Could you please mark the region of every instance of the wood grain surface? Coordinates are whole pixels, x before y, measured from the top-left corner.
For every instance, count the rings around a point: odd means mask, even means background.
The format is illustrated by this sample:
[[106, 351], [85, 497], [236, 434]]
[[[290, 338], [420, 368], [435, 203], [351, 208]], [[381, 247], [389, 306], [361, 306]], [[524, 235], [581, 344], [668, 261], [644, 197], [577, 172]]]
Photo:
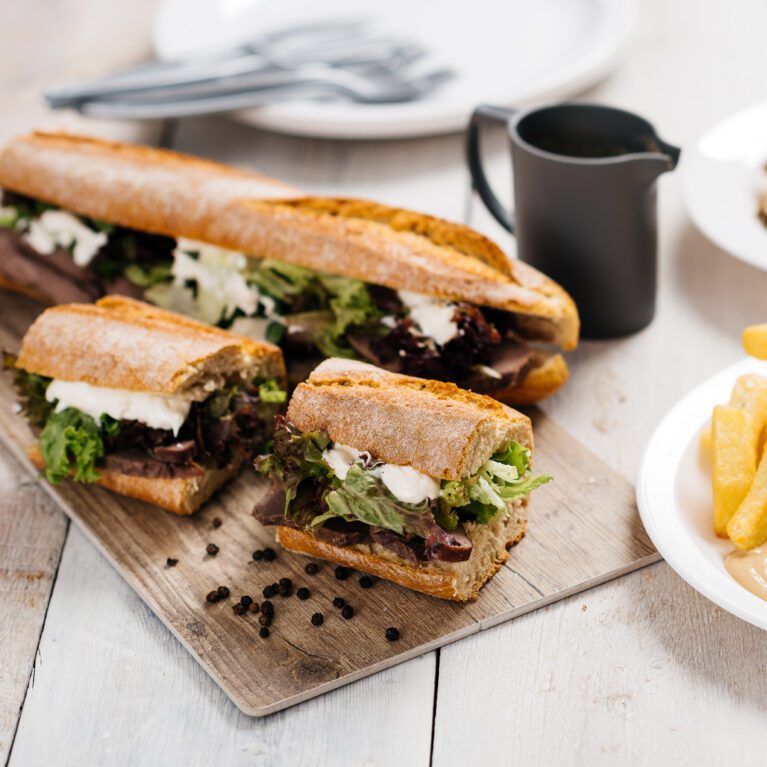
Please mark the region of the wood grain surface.
[[[534, 493], [529, 532], [475, 603], [460, 605], [437, 600], [380, 580], [373, 589], [362, 590], [355, 575], [343, 582], [336, 580], [331, 565], [324, 563], [315, 577], [304, 573], [305, 558], [280, 550], [274, 562], [252, 561], [252, 550], [274, 545], [272, 530], [261, 527], [249, 513], [266, 483], [249, 469], [192, 518], [179, 517], [99, 488], [68, 482], [55, 487], [42, 482], [51, 495], [244, 713], [256, 716], [268, 714], [383, 669], [649, 563], [658, 559], [638, 519], [632, 486], [539, 411], [533, 410], [536, 471], [554, 475], [556, 481]], [[285, 577], [312, 590], [309, 600], [275, 597], [275, 619], [268, 639], [259, 638], [257, 615], [237, 616], [231, 608], [241, 594], [259, 599], [264, 587]], [[13, 413], [14, 391], [8, 373], [0, 380], [0, 436], [23, 464], [32, 438], [22, 415]], [[18, 347], [18, 323], [28, 302], [9, 300], [2, 310], [0, 345], [6, 349]], [[338, 594], [356, 609], [352, 620], [344, 620], [331, 603]], [[221, 585], [229, 587], [232, 597], [216, 604], [206, 603], [204, 595]], [[388, 626], [399, 627], [402, 638], [394, 644], [383, 635]], [[320, 628], [310, 624], [312, 613], [323, 612], [326, 623]], [[220, 547], [217, 556], [205, 554], [208, 542]], [[179, 560], [175, 567], [165, 564], [168, 557]], [[211, 521], [218, 516], [223, 524], [215, 529]]]

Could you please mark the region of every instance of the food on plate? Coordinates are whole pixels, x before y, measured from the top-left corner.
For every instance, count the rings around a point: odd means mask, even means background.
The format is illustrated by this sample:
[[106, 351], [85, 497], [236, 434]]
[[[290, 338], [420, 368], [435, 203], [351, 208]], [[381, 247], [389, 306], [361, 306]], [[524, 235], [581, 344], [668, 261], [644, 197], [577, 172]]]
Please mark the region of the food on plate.
[[725, 558], [725, 568], [738, 583], [757, 596], [767, 601], [767, 546], [759, 546], [746, 551], [736, 550], [728, 554]]
[[749, 355], [763, 360], [767, 360], [767, 324], [758, 324], [747, 327], [743, 332], [742, 337], [743, 346], [745, 350]]
[[727, 525], [726, 532], [732, 542], [741, 550], [750, 549], [761, 545], [767, 541], [767, 462], [763, 453], [756, 472], [744, 498], [735, 511]]
[[39, 440], [30, 452], [30, 458], [53, 484], [68, 478], [81, 482], [99, 484], [119, 493], [144, 500], [178, 514], [192, 514], [262, 448], [271, 434], [273, 419], [285, 402], [283, 357], [277, 347], [238, 336], [123, 296], [106, 296], [94, 304], [68, 304], [48, 309], [33, 322], [23, 339], [18, 357], [6, 355], [5, 366], [13, 371], [23, 413]]
[[472, 600], [508, 557], [507, 549], [525, 535], [529, 493], [552, 478], [532, 475], [530, 462], [534, 442], [529, 418], [485, 396], [460, 390], [456, 385], [395, 374], [364, 363], [331, 358], [321, 363], [293, 393], [286, 416], [277, 418], [272, 451], [256, 459], [257, 469], [271, 480], [269, 487], [252, 512], [263, 525], [277, 525], [277, 539], [285, 548], [379, 576], [430, 595], [459, 601]]
[[0, 217], [0, 285], [50, 303], [93, 300], [107, 292], [125, 294], [248, 336], [278, 343], [284, 350], [293, 382], [299, 382], [324, 356], [364, 360], [394, 372], [453, 382], [510, 403], [532, 403], [556, 391], [569, 377], [566, 361], [552, 346], [567, 350], [578, 344], [579, 320], [573, 301], [561, 287], [531, 267], [509, 259], [493, 242], [467, 227], [422, 214], [355, 199], [311, 197], [273, 179], [167, 151], [56, 134], [37, 133], [14, 140], [0, 155], [0, 186], [5, 190]]
[[751, 415], [743, 409], [722, 405], [714, 407], [712, 435], [714, 527], [718, 536], [726, 537], [730, 520], [749, 491], [756, 472], [756, 444], [754, 424]]

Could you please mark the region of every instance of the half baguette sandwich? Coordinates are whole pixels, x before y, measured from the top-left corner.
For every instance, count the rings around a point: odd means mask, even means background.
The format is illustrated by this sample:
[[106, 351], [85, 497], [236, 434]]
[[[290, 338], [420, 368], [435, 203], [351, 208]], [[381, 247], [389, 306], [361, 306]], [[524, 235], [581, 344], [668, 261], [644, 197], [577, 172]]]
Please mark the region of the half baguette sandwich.
[[0, 155], [0, 185], [4, 190], [0, 221], [0, 285], [48, 303], [94, 300], [106, 293], [122, 293], [252, 337], [276, 342], [284, 349], [292, 381], [299, 382], [322, 357], [337, 356], [368, 361], [395, 372], [450, 381], [508, 402], [529, 403], [555, 392], [569, 377], [565, 359], [550, 347], [573, 349], [578, 342], [579, 320], [573, 301], [557, 284], [525, 264], [509, 260], [494, 243], [470, 228], [418, 213], [356, 199], [310, 197], [271, 178], [167, 151], [57, 134], [37, 133], [14, 140]]
[[269, 487], [252, 512], [263, 525], [277, 525], [277, 540], [287, 549], [361, 570], [433, 596], [458, 601], [472, 600], [508, 557], [507, 549], [522, 538], [526, 530], [528, 494], [551, 477], [532, 477], [529, 466], [534, 441], [529, 418], [488, 397], [460, 390], [455, 385], [398, 375], [358, 362], [331, 358], [322, 363], [293, 393], [286, 417], [278, 416], [272, 452], [256, 459], [257, 470], [271, 478]]
[[6, 354], [5, 365], [13, 369], [23, 411], [39, 439], [30, 452], [30, 458], [53, 484], [70, 477], [79, 482], [94, 482], [122, 494], [140, 499], [178, 514], [192, 514], [262, 448], [271, 433], [273, 420], [285, 401], [283, 360], [277, 347], [237, 336], [125, 297], [108, 296], [94, 304], [66, 304], [44, 311], [27, 330], [17, 359]]

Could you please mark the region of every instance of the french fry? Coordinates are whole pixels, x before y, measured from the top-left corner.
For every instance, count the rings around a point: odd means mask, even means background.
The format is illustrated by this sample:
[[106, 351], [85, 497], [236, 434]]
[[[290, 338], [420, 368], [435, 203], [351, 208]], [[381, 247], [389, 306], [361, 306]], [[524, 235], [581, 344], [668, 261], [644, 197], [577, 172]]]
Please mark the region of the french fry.
[[739, 549], [746, 550], [759, 546], [767, 542], [767, 448], [763, 453], [754, 479], [748, 492], [727, 525], [727, 532], [731, 540]]
[[747, 327], [743, 332], [742, 337], [742, 342], [745, 350], [749, 355], [763, 360], [767, 360], [767, 324], [759, 324]]
[[728, 533], [727, 525], [749, 491], [756, 472], [756, 433], [752, 416], [744, 410], [729, 406], [717, 406], [714, 408], [712, 438], [714, 527], [717, 536], [726, 537]]

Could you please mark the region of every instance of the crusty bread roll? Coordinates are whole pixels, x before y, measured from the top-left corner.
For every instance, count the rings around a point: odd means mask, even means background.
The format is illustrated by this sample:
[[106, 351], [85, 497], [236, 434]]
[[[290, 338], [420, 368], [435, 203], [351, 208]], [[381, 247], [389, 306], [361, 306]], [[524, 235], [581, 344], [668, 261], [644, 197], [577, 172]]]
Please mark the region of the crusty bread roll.
[[[486, 396], [466, 392], [452, 384], [398, 375], [364, 363], [330, 358], [319, 365], [304, 383], [295, 388], [286, 419], [303, 432], [324, 431], [332, 440], [367, 452], [388, 463], [410, 466], [437, 479], [456, 479], [473, 475], [492, 454], [514, 439], [532, 450], [533, 440], [530, 418]], [[462, 562], [425, 561], [411, 562], [375, 542], [340, 546], [320, 539], [308, 531], [278, 525], [276, 537], [284, 548], [358, 569], [436, 597], [460, 601], [475, 599], [482, 585], [488, 581], [508, 557], [507, 549], [523, 537], [527, 526], [527, 497], [513, 502], [507, 515], [499, 514], [487, 525], [467, 523], [463, 527], [473, 546], [470, 558]]]
[[[192, 399], [203, 400], [229, 380], [249, 380], [255, 377], [274, 378], [285, 384], [285, 369], [281, 351], [271, 344], [256, 342], [135, 300], [117, 296], [108, 296], [94, 304], [67, 304], [47, 309], [35, 321], [24, 336], [16, 366], [29, 372], [56, 379], [84, 382], [95, 386], [166, 395], [187, 395]], [[145, 476], [100, 467], [98, 484], [121, 494], [137, 498], [178, 514], [192, 514], [240, 470], [244, 459], [234, 454], [231, 461], [221, 468], [205, 466], [201, 474], [193, 476], [161, 477]], [[40, 469], [46, 468], [39, 448], [36, 444], [29, 452], [30, 460]]]
[[580, 325], [575, 305], [562, 288], [532, 267], [510, 259], [489, 239], [467, 227], [422, 214], [361, 200], [311, 197], [268, 177], [164, 150], [113, 143], [62, 134], [36, 133], [13, 140], [0, 154], [0, 186], [80, 214], [148, 232], [199, 240], [259, 257], [271, 258], [348, 276], [396, 289], [409, 290], [509, 311], [520, 316], [520, 331], [530, 339], [551, 342], [566, 350], [576, 347]]

